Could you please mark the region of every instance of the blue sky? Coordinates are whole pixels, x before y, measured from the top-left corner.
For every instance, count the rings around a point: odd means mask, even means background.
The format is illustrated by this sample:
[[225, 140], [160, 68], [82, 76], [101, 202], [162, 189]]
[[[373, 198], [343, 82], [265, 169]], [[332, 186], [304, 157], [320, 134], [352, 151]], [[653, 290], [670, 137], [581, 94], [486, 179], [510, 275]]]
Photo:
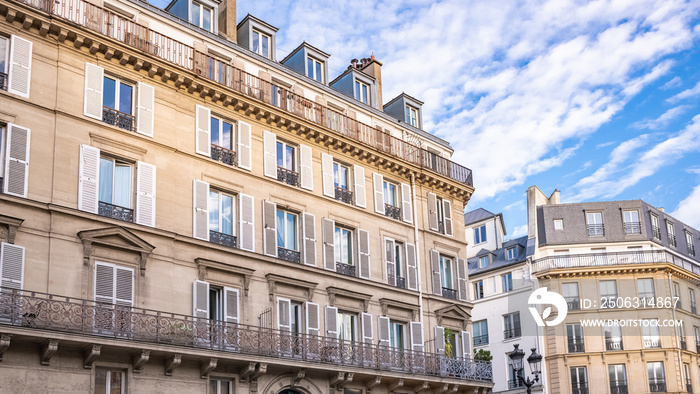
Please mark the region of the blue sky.
[[237, 1], [238, 21], [249, 13], [279, 28], [277, 35], [277, 56], [280, 60], [304, 40], [332, 55], [329, 62], [331, 79], [340, 74], [353, 58], [369, 57], [372, 52], [382, 64], [384, 102], [403, 91], [423, 101], [424, 129], [450, 141], [455, 151], [453, 160], [474, 170], [476, 191], [467, 209], [483, 208], [504, 214], [509, 237], [526, 234], [525, 190], [535, 184], [547, 194], [559, 188], [563, 202], [640, 199], [667, 210], [688, 224], [700, 229], [700, 47], [700, 1], [652, 0], [616, 1], [508, 1], [426, 0], [300, 2], [285, 0]]

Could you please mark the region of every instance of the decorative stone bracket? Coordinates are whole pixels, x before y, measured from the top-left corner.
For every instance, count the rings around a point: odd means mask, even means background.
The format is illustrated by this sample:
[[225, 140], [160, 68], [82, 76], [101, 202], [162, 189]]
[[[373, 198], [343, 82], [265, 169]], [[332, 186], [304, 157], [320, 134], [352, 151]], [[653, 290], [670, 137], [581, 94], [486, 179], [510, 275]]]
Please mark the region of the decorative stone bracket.
[[23, 223], [23, 219], [16, 218], [4, 215], [0, 215], [0, 239], [6, 239], [9, 244], [14, 244], [15, 237], [19, 227]]
[[165, 358], [165, 376], [172, 376], [173, 370], [180, 366], [182, 359], [182, 354], [173, 354]]
[[142, 371], [143, 367], [149, 360], [151, 351], [149, 350], [143, 350], [138, 354], [136, 354], [133, 358], [133, 372], [135, 373], [139, 373]]
[[85, 351], [85, 355], [84, 366], [85, 369], [91, 369], [95, 360], [100, 356], [101, 350], [101, 345], [97, 344], [93, 344]]
[[218, 359], [216, 358], [211, 358], [207, 361], [209, 362], [203, 362], [201, 365], [200, 372], [200, 378], [204, 379], [208, 379], [209, 373], [215, 369], [218, 363]]
[[54, 356], [57, 351], [59, 341], [55, 339], [51, 339], [47, 341], [42, 345], [41, 360], [41, 365], [48, 366], [52, 357]]
[[11, 338], [11, 334], [0, 334], [0, 363], [3, 359], [4, 354], [9, 347]]
[[335, 390], [340, 390], [352, 381], [355, 373], [347, 372], [339, 372], [333, 376], [330, 382], [330, 387], [337, 389]]

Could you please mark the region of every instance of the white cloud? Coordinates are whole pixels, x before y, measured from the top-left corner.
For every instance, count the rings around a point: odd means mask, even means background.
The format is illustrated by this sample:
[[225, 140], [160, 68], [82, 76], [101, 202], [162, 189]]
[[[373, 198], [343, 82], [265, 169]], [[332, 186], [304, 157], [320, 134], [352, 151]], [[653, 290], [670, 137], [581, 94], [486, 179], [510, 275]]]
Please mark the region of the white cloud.
[[671, 213], [671, 215], [697, 229], [700, 229], [700, 185], [697, 185], [687, 197], [678, 204], [675, 211]]
[[528, 225], [526, 224], [527, 225], [515, 226], [510, 234], [510, 238], [517, 238], [528, 234]]
[[682, 100], [700, 95], [700, 80], [694, 87], [685, 90], [667, 99], [667, 101], [671, 103], [675, 103]]
[[670, 80], [663, 85], [662, 89], [666, 90], [681, 86], [682, 82], [681, 78], [679, 76], [675, 76]]
[[687, 105], [681, 105], [676, 107], [671, 108], [655, 119], [647, 119], [633, 123], [631, 127], [638, 129], [642, 129], [657, 130], [664, 128], [668, 125], [670, 121], [674, 119], [683, 113], [691, 107]]

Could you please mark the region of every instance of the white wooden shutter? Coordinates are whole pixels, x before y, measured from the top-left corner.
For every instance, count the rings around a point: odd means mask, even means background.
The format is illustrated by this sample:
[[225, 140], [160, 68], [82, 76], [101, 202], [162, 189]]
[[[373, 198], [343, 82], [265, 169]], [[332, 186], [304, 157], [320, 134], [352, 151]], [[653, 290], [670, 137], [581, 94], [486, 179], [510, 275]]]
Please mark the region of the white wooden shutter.
[[423, 326], [422, 322], [410, 322], [411, 342], [411, 349], [414, 351], [423, 352], [424, 350], [423, 330]]
[[387, 274], [387, 283], [393, 286], [396, 286], [396, 282], [395, 251], [395, 241], [390, 238], [384, 238], [385, 250], [385, 259]]
[[308, 190], [313, 190], [313, 169], [312, 150], [310, 146], [304, 145], [300, 145], [300, 167], [301, 187]]
[[263, 213], [263, 234], [264, 254], [270, 256], [277, 257], [278, 253], [276, 219], [276, 203], [264, 200], [262, 201]]
[[462, 355], [463, 359], [471, 359], [473, 356], [473, 352], [472, 348], [473, 344], [472, 342], [471, 333], [467, 331], [461, 331]]
[[438, 295], [442, 295], [441, 274], [440, 270], [439, 257], [440, 255], [438, 251], [433, 249], [434, 250], [430, 250], [430, 257], [432, 276], [432, 280], [433, 294]]
[[252, 142], [251, 129], [251, 125], [241, 121], [238, 121], [238, 166], [243, 169], [250, 170], [252, 169], [252, 153], [251, 148]]
[[468, 301], [467, 274], [466, 264], [465, 260], [461, 258], [456, 258], [457, 272], [457, 282], [458, 298], [463, 301]]
[[208, 226], [209, 222], [209, 211], [208, 207], [209, 193], [209, 183], [195, 179], [194, 178], [193, 185], [193, 237], [209, 241], [209, 230]]
[[156, 213], [156, 166], [139, 161], [137, 164], [137, 184], [136, 207], [136, 223], [152, 227], [155, 227]]
[[427, 194], [428, 198], [428, 216], [429, 226], [430, 230], [439, 231], [438, 223], [437, 204], [437, 198], [436, 194], [430, 192]]
[[354, 165], [354, 187], [355, 205], [359, 207], [366, 208], [366, 198], [365, 175], [365, 171], [363, 167], [358, 165]]
[[335, 199], [335, 186], [334, 179], [333, 162], [333, 158], [330, 154], [322, 153], [322, 162], [323, 184], [323, 191], [324, 195]]
[[443, 204], [444, 222], [445, 235], [453, 236], [452, 213], [451, 202], [447, 200], [443, 200]]
[[195, 280], [193, 284], [193, 315], [198, 318], [209, 319], [209, 294], [209, 284], [210, 283], [198, 280]]
[[80, 152], [79, 184], [78, 199], [78, 209], [84, 211], [96, 214], [98, 213], [99, 179], [100, 149], [86, 145], [81, 145]]
[[240, 219], [240, 229], [239, 233], [240, 239], [238, 240], [240, 249], [248, 251], [255, 252], [254, 223], [254, 197], [240, 193], [239, 196], [239, 205], [240, 211], [239, 215]]
[[335, 242], [334, 238], [335, 224], [333, 220], [325, 218], [322, 219], [323, 243], [323, 254], [324, 268], [331, 271], [336, 271], [335, 260]]
[[401, 201], [402, 217], [403, 221], [408, 223], [412, 223], [413, 217], [412, 211], [411, 196], [411, 187], [405, 183], [401, 183]]
[[278, 330], [283, 331], [291, 331], [291, 302], [289, 299], [278, 297], [277, 300], [277, 316]]
[[[196, 130], [195, 134], [196, 140], [196, 153], [210, 157], [211, 153], [211, 110], [205, 106], [196, 105]], [[240, 144], [240, 137], [239, 142]]]
[[27, 40], [12, 34], [11, 38], [9, 68], [9, 75], [8, 92], [27, 98], [29, 98], [31, 77], [32, 49], [33, 45], [32, 41]]
[[115, 284], [115, 277], [114, 273], [115, 265], [98, 262], [95, 262], [95, 277], [94, 300], [97, 302], [114, 303], [115, 299], [115, 294], [114, 290]]
[[306, 332], [308, 335], [319, 336], [320, 334], [320, 308], [318, 304], [310, 302], [305, 302], [306, 318]]
[[435, 346], [435, 350], [436, 354], [443, 355], [445, 354], [445, 341], [444, 328], [440, 326], [435, 326], [434, 329]]
[[302, 215], [303, 231], [303, 238], [304, 242], [303, 246], [304, 250], [304, 264], [311, 266], [316, 266], [316, 243], [315, 220], [315, 215], [303, 211]]
[[24, 265], [25, 255], [25, 247], [3, 242], [0, 245], [0, 270], [1, 280], [0, 285], [5, 288], [18, 289], [18, 290], [23, 288]]
[[417, 270], [416, 249], [414, 244], [407, 243], [405, 244], [406, 258], [406, 264], [407, 270], [406, 274], [407, 288], [411, 290], [418, 290], [417, 277]]
[[12, 124], [8, 124], [7, 142], [6, 149], [4, 183], [4, 193], [20, 197], [27, 197], [27, 192], [31, 133], [30, 129]]
[[359, 228], [358, 233], [358, 239], [359, 269], [360, 267], [359, 274], [360, 278], [366, 279], [370, 279], [370, 274], [371, 270], [370, 263], [370, 247], [369, 249], [370, 242], [369, 235], [368, 231]]
[[264, 149], [264, 175], [276, 179], [277, 179], [277, 170], [276, 135], [268, 131], [263, 131], [263, 135], [264, 139], [263, 143]]
[[367, 313], [362, 313], [361, 316], [363, 341], [367, 344], [373, 344], [373, 326], [372, 315]]
[[234, 288], [224, 287], [223, 310], [224, 320], [229, 323], [239, 323], [240, 315], [239, 290]]
[[154, 121], [155, 117], [154, 112], [155, 105], [154, 100], [155, 92], [155, 88], [139, 81], [138, 85], [137, 108], [137, 132], [148, 136], [153, 137], [154, 131]]
[[102, 121], [103, 101], [104, 68], [90, 63], [86, 63], [85, 68], [84, 106], [84, 115]]
[[129, 307], [133, 306], [134, 278], [134, 270], [131, 268], [115, 266], [115, 305], [129, 306]]
[[379, 213], [383, 215], [385, 214], [385, 209], [383, 189], [383, 176], [377, 173], [373, 173], [374, 198], [375, 212]]
[[338, 310], [336, 307], [326, 306], [325, 309], [325, 322], [326, 336], [333, 338], [338, 338]]
[[378, 316], [378, 327], [379, 345], [388, 346], [390, 345], [390, 319], [385, 316]]

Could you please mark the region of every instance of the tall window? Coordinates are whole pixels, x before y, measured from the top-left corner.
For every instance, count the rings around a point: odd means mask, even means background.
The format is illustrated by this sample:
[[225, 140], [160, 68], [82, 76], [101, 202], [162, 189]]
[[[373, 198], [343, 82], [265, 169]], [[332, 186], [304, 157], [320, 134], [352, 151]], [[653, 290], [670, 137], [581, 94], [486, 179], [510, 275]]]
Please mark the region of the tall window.
[[489, 258], [488, 256], [484, 256], [479, 258], [479, 268], [483, 268], [488, 266], [489, 262]]
[[580, 310], [580, 299], [579, 294], [578, 283], [566, 283], [562, 284], [562, 294], [567, 302], [568, 310]]
[[417, 128], [419, 124], [418, 119], [418, 110], [415, 108], [407, 105], [405, 108], [406, 110], [406, 122], [411, 125]]
[[519, 312], [516, 312], [504, 315], [503, 314], [504, 322], [504, 339], [520, 337], [521, 335], [520, 317]]
[[229, 235], [234, 235], [234, 200], [233, 196], [210, 189], [209, 196], [209, 201], [208, 205], [209, 209], [209, 230], [219, 233]]
[[581, 394], [588, 393], [587, 371], [585, 366], [580, 367], [571, 367], [570, 370], [572, 389], [572, 394]]
[[334, 183], [335, 187], [347, 190], [349, 189], [350, 181], [350, 170], [348, 166], [338, 163], [333, 163], [334, 179]]
[[335, 261], [344, 264], [349, 265], [353, 265], [353, 231], [342, 227], [335, 227]]
[[405, 288], [404, 263], [404, 244], [400, 242], [394, 242], [394, 274], [396, 279], [397, 287]]
[[252, 51], [266, 58], [270, 58], [270, 47], [271, 37], [259, 31], [253, 29], [253, 42]]
[[452, 270], [452, 258], [440, 255], [440, 261], [441, 283], [441, 287], [448, 289], [453, 289]]
[[673, 282], [673, 296], [678, 300], [675, 304], [674, 302], [674, 308], [681, 308], [680, 293], [680, 286], [677, 282]]
[[691, 288], [689, 288], [689, 298], [691, 310], [692, 313], [695, 314], [697, 313], [696, 302], [695, 295], [695, 291]]
[[474, 229], [474, 244], [479, 244], [487, 241], [486, 228], [486, 224], [481, 226]]
[[357, 315], [353, 313], [347, 312], [342, 312], [338, 311], [338, 317], [339, 339], [346, 341], [356, 341], [358, 337], [357, 330]]
[[687, 392], [691, 393], [693, 392], [692, 387], [692, 383], [689, 364], [685, 363], [684, 362], [683, 367], [686, 389]]
[[9, 65], [9, 49], [10, 43], [8, 38], [0, 36], [0, 73], [5, 75], [0, 75], [0, 79], [3, 81], [4, 89], [7, 89], [7, 76]]
[[484, 285], [483, 280], [474, 283], [474, 289], [475, 299], [480, 299], [484, 298]]
[[362, 82], [356, 80], [355, 83], [355, 99], [369, 105], [370, 104], [369, 97], [369, 86], [366, 84]]
[[119, 207], [130, 209], [132, 208], [132, 186], [131, 182], [132, 170], [132, 165], [128, 163], [109, 157], [100, 157], [99, 188], [99, 199], [100, 203], [108, 204]]
[[473, 338], [474, 346], [486, 345], [489, 343], [488, 330], [488, 325], [487, 320], [481, 320], [473, 323]]
[[628, 392], [627, 387], [626, 373], [626, 369], [625, 364], [619, 364], [615, 365], [608, 365], [610, 388], [611, 386], [611, 393], [624, 393]]
[[225, 120], [213, 116], [209, 119], [211, 119], [211, 144], [230, 150], [234, 150], [234, 139], [233, 124]]
[[508, 273], [501, 276], [502, 280], [502, 286], [503, 292], [508, 292], [513, 290], [513, 286], [512, 273]]
[[564, 226], [563, 223], [563, 219], [554, 219], [553, 222], [555, 231], [556, 230], [563, 230]]
[[398, 186], [391, 182], [383, 181], [384, 199], [384, 203], [395, 207], [399, 205]]
[[109, 368], [95, 367], [95, 394], [125, 394], [127, 389], [126, 380], [126, 371], [122, 369]]
[[278, 168], [282, 168], [291, 171], [296, 172], [296, 151], [295, 147], [286, 143], [287, 142], [278, 141], [276, 142], [277, 150], [277, 164]]
[[643, 279], [637, 279], [638, 285], [638, 293], [640, 298], [646, 298], [646, 304], [648, 305], [654, 302], [655, 295], [654, 284], [654, 280], [650, 278]]
[[208, 31], [212, 31], [212, 16], [213, 12], [212, 8], [198, 2], [194, 1], [191, 4], [191, 18], [190, 22], [195, 25], [203, 29]]
[[214, 377], [210, 377], [209, 383], [210, 383], [210, 394], [233, 394], [232, 380], [227, 378]]
[[588, 212], [587, 215], [587, 221], [589, 236], [604, 236], [604, 231], [602, 219], [602, 213], [598, 212]]
[[700, 327], [694, 325], [693, 330], [696, 343], [696, 353], [700, 353]]
[[569, 353], [573, 353], [584, 352], [584, 344], [581, 323], [574, 324], [566, 324], [567, 332], [567, 337], [568, 347]]
[[694, 246], [692, 233], [691, 233], [687, 231], [685, 233], [686, 238], [686, 242], [689, 254], [693, 256], [695, 256], [695, 250]]
[[125, 114], [132, 115], [133, 113], [134, 88], [132, 84], [122, 81], [117, 78], [109, 76], [104, 76], [103, 89], [103, 106], [113, 109]]
[[674, 247], [678, 246], [677, 245], [675, 234], [675, 228], [673, 223], [668, 221], [666, 223], [667, 227], [667, 231], [670, 245]]
[[654, 238], [659, 239], [661, 238], [660, 228], [659, 223], [658, 216], [653, 214], [651, 214], [652, 233], [653, 233]]
[[618, 296], [616, 282], [615, 280], [605, 280], [599, 282], [600, 287], [601, 299], [606, 299], [606, 306], [610, 307], [617, 306], [617, 300]]
[[278, 209], [276, 213], [277, 243], [279, 248], [295, 251], [299, 251], [298, 230], [298, 214]]
[[630, 211], [623, 211], [625, 234], [637, 234], [641, 233], [641, 225], [639, 219], [639, 213], [635, 210]]
[[406, 348], [406, 324], [401, 322], [391, 321], [390, 324], [390, 343], [391, 347], [397, 349], [402, 350]]
[[664, 369], [663, 362], [647, 362], [648, 378], [651, 392], [666, 392], [666, 386]]
[[510, 260], [514, 260], [516, 257], [516, 247], [511, 247], [513, 248], [508, 248], [506, 252], [507, 252], [507, 259]]
[[316, 59], [312, 57], [307, 57], [307, 75], [308, 77], [317, 81], [323, 83], [323, 73], [322, 71], [323, 67], [323, 63]]
[[604, 333], [606, 346], [606, 350], [614, 351], [617, 350], [623, 350], [623, 345], [622, 341], [621, 328], [619, 325], [605, 325], [604, 328]]
[[660, 348], [660, 337], [659, 333], [658, 320], [654, 319], [645, 319], [641, 321], [642, 325], [642, 329], [644, 348]]

